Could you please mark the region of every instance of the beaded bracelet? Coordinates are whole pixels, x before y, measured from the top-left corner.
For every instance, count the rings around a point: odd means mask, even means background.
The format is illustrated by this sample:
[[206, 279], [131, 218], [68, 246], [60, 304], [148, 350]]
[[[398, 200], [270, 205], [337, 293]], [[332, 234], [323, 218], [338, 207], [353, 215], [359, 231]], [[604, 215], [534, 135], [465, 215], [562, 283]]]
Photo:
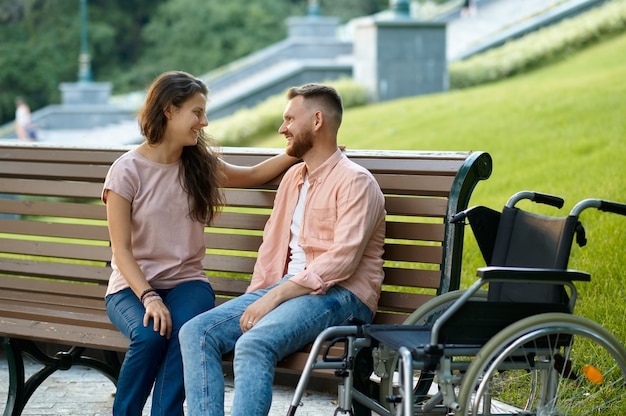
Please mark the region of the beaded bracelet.
[[146, 289], [141, 293], [140, 297], [140, 301], [142, 304], [145, 299], [147, 294], [152, 293], [150, 292], [155, 292], [156, 294], [156, 289], [155, 289], [151, 287], [147, 289]]
[[156, 300], [162, 300], [162, 299], [157, 293], [156, 295], [150, 296], [145, 299], [143, 303], [144, 308], [146, 308], [148, 304]]

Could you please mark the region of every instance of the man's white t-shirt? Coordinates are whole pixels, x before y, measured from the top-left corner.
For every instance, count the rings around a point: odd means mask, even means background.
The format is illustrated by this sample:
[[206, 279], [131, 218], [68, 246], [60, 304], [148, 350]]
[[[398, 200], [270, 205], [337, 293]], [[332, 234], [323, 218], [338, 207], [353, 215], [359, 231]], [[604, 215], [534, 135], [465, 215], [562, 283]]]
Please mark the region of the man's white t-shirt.
[[301, 188], [297, 204], [295, 209], [290, 228], [291, 232], [291, 236], [289, 244], [291, 254], [287, 273], [291, 275], [295, 275], [305, 269], [306, 263], [306, 257], [304, 252], [298, 243], [302, 221], [306, 196], [309, 186], [308, 173], [305, 176], [304, 182]]

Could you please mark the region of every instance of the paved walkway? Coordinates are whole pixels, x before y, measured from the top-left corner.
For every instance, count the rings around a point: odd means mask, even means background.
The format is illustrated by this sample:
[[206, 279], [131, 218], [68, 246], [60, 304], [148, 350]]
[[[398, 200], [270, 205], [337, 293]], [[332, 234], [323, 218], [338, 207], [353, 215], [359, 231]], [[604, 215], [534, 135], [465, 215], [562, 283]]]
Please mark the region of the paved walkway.
[[[23, 412], [23, 416], [88, 416], [111, 415], [115, 388], [112, 382], [95, 370], [78, 366], [66, 371], [58, 371], [47, 379], [32, 396]], [[336, 405], [336, 396], [314, 392], [307, 392], [297, 413], [298, 416], [312, 416], [333, 415]], [[286, 415], [295, 387], [274, 386], [273, 402], [270, 416], [282, 416]], [[7, 362], [3, 353], [0, 353], [0, 414], [4, 411], [9, 382]], [[228, 383], [226, 395], [226, 415], [230, 414], [229, 407], [232, 402], [233, 389], [232, 383]], [[27, 375], [33, 374], [39, 367], [36, 363], [29, 361], [26, 370]], [[143, 414], [150, 415], [150, 399]]]

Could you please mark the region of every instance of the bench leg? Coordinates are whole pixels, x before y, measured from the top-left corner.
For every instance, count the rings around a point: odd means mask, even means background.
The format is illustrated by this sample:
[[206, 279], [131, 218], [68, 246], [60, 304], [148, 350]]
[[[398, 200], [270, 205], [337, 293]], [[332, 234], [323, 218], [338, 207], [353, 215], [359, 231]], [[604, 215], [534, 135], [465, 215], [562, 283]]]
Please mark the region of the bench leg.
[[[37, 388], [52, 374], [58, 370], [69, 370], [74, 364], [96, 369], [117, 385], [121, 363], [116, 352], [103, 350], [104, 360], [84, 354], [86, 348], [80, 347], [72, 347], [67, 351], [59, 351], [53, 357], [47, 354], [33, 341], [4, 337], [3, 346], [7, 359], [9, 371], [9, 387], [4, 416], [20, 416], [28, 401]], [[25, 380], [24, 354], [28, 355], [44, 366]]]
[[3, 338], [3, 347], [6, 354], [9, 371], [9, 387], [4, 416], [19, 416], [22, 412], [28, 400], [32, 395], [38, 386], [51, 374], [56, 370], [53, 368], [45, 367], [31, 376], [27, 382], [25, 379], [24, 362], [22, 352], [23, 350], [22, 341], [17, 339]]

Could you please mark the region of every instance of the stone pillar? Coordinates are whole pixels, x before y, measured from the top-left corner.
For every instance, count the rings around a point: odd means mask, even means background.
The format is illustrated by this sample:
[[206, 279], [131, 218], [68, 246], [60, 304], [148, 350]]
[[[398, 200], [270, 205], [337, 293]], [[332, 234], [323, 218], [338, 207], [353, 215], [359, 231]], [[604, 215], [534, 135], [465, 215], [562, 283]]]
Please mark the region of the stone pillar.
[[354, 69], [353, 74], [355, 81], [367, 86], [370, 90], [374, 101], [385, 101], [410, 96], [448, 91], [448, 77], [446, 55], [446, 23], [423, 22], [396, 12], [358, 19], [354, 23]]

